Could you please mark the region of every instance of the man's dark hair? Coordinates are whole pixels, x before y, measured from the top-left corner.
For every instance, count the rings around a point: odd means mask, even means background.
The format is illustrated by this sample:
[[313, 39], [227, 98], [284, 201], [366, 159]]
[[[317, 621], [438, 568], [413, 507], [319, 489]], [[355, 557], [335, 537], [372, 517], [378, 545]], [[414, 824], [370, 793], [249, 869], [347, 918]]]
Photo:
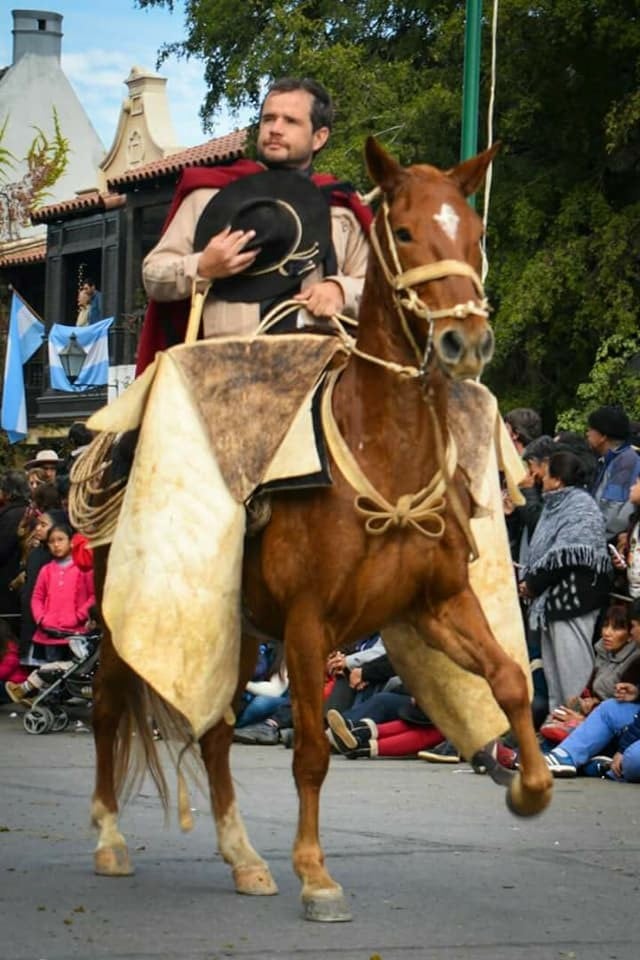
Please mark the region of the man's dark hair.
[[542, 433], [542, 423], [540, 415], [534, 410], [530, 408], [514, 408], [504, 415], [504, 420], [511, 428], [513, 432], [521, 443], [526, 446], [533, 440], [539, 437]]
[[97, 286], [96, 282], [92, 277], [88, 276], [86, 276], [82, 282], [82, 286], [90, 286], [96, 288], [97, 288]]
[[334, 109], [331, 97], [327, 90], [320, 84], [313, 79], [307, 78], [284, 77], [273, 82], [268, 89], [261, 106], [260, 115], [262, 115], [265, 101], [270, 94], [288, 93], [301, 90], [310, 94], [312, 98], [311, 113], [312, 128], [314, 132], [323, 127], [331, 129], [334, 121]]

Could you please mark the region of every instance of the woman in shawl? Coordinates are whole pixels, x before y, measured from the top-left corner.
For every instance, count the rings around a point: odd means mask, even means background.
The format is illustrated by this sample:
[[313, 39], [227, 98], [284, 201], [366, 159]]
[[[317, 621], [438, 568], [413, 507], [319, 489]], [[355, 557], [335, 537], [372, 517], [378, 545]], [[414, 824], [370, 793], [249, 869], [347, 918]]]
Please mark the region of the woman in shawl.
[[573, 697], [579, 696], [588, 683], [594, 664], [593, 636], [599, 613], [608, 599], [612, 570], [607, 548], [604, 519], [593, 497], [584, 489], [585, 473], [583, 462], [572, 452], [560, 451], [550, 457], [543, 480], [543, 509], [531, 541], [522, 593], [531, 599], [529, 623], [531, 629], [540, 631], [543, 666], [549, 692], [549, 711], [553, 710]]

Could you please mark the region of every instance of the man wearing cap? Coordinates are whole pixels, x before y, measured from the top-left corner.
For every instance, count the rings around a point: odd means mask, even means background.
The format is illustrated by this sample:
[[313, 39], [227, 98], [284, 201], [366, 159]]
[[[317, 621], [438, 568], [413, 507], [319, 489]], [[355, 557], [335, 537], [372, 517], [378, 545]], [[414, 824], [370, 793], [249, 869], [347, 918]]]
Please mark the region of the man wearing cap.
[[143, 262], [143, 282], [152, 302], [144, 324], [139, 347], [138, 373], [148, 364], [157, 350], [180, 340], [193, 283], [200, 292], [212, 287], [204, 305], [202, 331], [204, 337], [252, 334], [274, 304], [295, 299], [301, 306], [284, 330], [300, 328], [310, 321], [340, 313], [356, 317], [364, 279], [368, 249], [366, 231], [372, 216], [353, 194], [331, 176], [312, 174], [312, 159], [328, 143], [333, 119], [333, 106], [327, 91], [313, 80], [286, 78], [272, 84], [262, 105], [257, 142], [258, 163], [243, 159], [229, 166], [184, 170], [161, 239]]
[[625, 530], [634, 507], [628, 500], [630, 488], [640, 474], [640, 458], [630, 443], [630, 420], [621, 406], [605, 405], [593, 411], [588, 418], [587, 440], [591, 448], [598, 457], [598, 467], [590, 491], [596, 500], [605, 518], [607, 539], [611, 539]]

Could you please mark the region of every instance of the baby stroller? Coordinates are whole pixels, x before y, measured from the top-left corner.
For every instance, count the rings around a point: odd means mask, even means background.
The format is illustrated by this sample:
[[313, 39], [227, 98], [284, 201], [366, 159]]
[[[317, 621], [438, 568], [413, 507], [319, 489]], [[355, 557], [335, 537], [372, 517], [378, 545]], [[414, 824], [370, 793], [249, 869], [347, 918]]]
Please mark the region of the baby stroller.
[[[70, 653], [68, 665], [63, 669], [48, 669], [43, 665], [46, 674], [47, 684], [31, 701], [31, 705], [23, 717], [23, 726], [27, 733], [37, 735], [53, 732], [60, 732], [66, 729], [70, 720], [68, 708], [75, 706], [89, 707], [93, 696], [92, 685], [98, 665], [99, 647], [101, 636], [100, 630], [82, 634], [56, 631], [54, 635], [68, 640]], [[52, 636], [54, 631], [48, 631]]]

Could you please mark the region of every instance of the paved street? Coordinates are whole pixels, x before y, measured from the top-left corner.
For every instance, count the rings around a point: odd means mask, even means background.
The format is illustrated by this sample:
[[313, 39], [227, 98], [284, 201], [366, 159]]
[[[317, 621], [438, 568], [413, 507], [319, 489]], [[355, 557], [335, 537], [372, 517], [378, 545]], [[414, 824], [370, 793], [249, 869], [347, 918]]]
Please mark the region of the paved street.
[[640, 787], [588, 780], [558, 782], [551, 810], [535, 821], [517, 821], [505, 809], [502, 790], [465, 767], [430, 766], [419, 761], [350, 761], [334, 757], [324, 793], [322, 828], [326, 855], [334, 876], [344, 885], [355, 919], [349, 924], [323, 925], [303, 921], [289, 856], [296, 815], [296, 796], [290, 772], [291, 752], [281, 748], [233, 746], [233, 760], [239, 799], [253, 842], [269, 861], [281, 892], [277, 898], [251, 898], [235, 895], [228, 870], [215, 851], [212, 823], [203, 796], [193, 796], [195, 827], [191, 834], [180, 834], [173, 809], [168, 828], [151, 785], [126, 809], [121, 822], [138, 870], [133, 878], [107, 879], [92, 874], [93, 833], [87, 825], [93, 766], [93, 741], [85, 732], [28, 736], [9, 707], [0, 707], [0, 959], [5, 960], [199, 960], [292, 958], [339, 960], [494, 960], [636, 960], [640, 954]]

